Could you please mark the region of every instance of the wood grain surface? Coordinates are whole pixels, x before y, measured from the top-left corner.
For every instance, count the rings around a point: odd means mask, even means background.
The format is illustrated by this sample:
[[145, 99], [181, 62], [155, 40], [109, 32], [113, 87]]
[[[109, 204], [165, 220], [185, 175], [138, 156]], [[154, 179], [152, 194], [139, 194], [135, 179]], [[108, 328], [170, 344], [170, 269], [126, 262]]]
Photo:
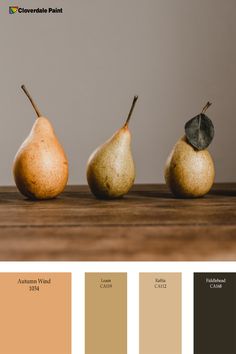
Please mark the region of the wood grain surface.
[[130, 193], [123, 199], [111, 201], [104, 201], [96, 200], [85, 186], [70, 186], [59, 198], [49, 201], [30, 201], [21, 196], [14, 187], [0, 187], [0, 260], [58, 260], [97, 261], [101, 260], [116, 261], [149, 261], [232, 260], [236, 260], [236, 184], [216, 184], [210, 194], [203, 198], [191, 200], [173, 198], [164, 185], [136, 185]]

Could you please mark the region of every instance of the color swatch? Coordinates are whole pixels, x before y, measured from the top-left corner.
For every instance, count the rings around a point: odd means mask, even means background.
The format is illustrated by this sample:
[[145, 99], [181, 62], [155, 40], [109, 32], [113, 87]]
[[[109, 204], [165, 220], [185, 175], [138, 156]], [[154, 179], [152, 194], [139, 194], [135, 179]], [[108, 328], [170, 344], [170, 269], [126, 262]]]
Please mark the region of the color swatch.
[[195, 273], [194, 276], [194, 354], [236, 354], [236, 273]]
[[181, 354], [181, 273], [140, 273], [140, 354]]
[[0, 353], [9, 354], [71, 354], [71, 275], [68, 273], [0, 273]]
[[127, 273], [86, 273], [85, 278], [85, 354], [127, 354]]

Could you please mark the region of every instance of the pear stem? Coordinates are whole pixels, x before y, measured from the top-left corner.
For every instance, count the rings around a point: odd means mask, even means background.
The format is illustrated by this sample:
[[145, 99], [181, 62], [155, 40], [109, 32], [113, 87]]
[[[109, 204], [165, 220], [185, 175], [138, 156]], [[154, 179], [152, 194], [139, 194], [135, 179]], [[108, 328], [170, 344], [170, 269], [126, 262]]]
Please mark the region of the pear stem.
[[134, 96], [134, 97], [131, 108], [129, 112], [128, 116], [124, 125], [124, 127], [127, 127], [129, 122], [134, 109], [136, 103], [138, 98], [138, 96]]
[[42, 116], [40, 112], [40, 111], [35, 103], [32, 98], [25, 86], [26, 85], [22, 85], [21, 87], [24, 92], [30, 101], [38, 117], [41, 117]]
[[212, 103], [208, 101], [204, 107], [203, 108], [201, 113], [204, 114], [208, 108], [212, 105]]

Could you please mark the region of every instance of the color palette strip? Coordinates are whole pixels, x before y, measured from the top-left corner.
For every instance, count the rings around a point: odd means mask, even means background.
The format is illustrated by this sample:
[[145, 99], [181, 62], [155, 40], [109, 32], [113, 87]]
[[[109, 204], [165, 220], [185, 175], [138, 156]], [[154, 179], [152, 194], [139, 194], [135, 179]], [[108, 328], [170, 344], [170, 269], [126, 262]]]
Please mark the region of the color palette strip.
[[181, 273], [140, 273], [140, 354], [155, 354], [159, 353], [164, 354], [181, 354]]
[[195, 273], [194, 276], [194, 354], [236, 354], [236, 273]]
[[68, 273], [0, 273], [0, 331], [1, 335], [0, 346], [0, 353], [9, 354], [71, 354], [71, 275]]
[[[9, 354], [71, 354], [71, 273], [0, 273], [0, 353]], [[129, 295], [137, 302], [139, 297], [139, 335], [134, 328], [135, 335], [130, 335], [130, 339], [139, 341], [139, 354], [181, 354], [182, 321], [181, 317], [182, 307], [182, 273], [139, 273], [139, 293], [136, 287], [129, 287]], [[76, 335], [77, 352], [83, 354], [85, 345], [85, 354], [127, 354], [127, 273], [85, 273], [85, 317], [85, 338], [79, 328], [77, 332], [81, 345]], [[236, 354], [236, 273], [194, 273], [194, 354]], [[129, 328], [137, 322], [138, 307], [131, 306], [129, 310], [130, 318]], [[82, 287], [75, 287], [74, 295], [83, 289], [83, 278], [77, 279], [76, 283]], [[77, 311], [73, 313], [77, 320], [81, 317], [82, 325], [84, 320]], [[136, 282], [131, 284], [137, 284], [137, 273], [130, 276]], [[75, 295], [74, 301], [78, 306], [79, 299]], [[131, 319], [134, 313], [135, 320]]]
[[85, 354], [127, 354], [127, 273], [86, 273], [85, 278]]

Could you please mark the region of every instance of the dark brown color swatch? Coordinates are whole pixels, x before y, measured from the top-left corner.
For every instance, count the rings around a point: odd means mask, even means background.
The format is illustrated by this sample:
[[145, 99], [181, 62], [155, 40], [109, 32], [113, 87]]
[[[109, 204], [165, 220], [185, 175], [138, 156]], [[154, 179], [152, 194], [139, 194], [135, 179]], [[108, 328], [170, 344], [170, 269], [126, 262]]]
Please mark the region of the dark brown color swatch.
[[194, 354], [236, 354], [236, 273], [195, 273], [194, 276]]

